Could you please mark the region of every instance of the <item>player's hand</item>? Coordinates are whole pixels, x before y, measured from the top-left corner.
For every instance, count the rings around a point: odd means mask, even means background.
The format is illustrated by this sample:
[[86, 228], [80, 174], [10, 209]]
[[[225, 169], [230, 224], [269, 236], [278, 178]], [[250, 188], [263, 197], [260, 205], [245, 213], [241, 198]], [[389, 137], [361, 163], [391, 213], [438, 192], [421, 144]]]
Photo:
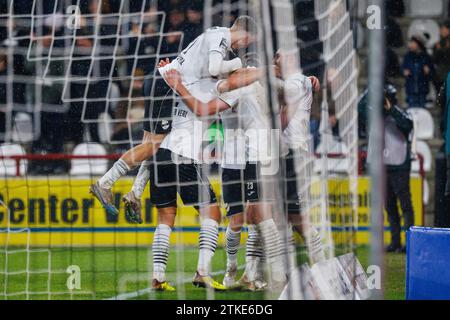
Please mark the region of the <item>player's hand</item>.
[[384, 107], [386, 111], [389, 111], [392, 107], [392, 105], [390, 101], [386, 98], [385, 99]]
[[176, 90], [178, 85], [182, 82], [182, 78], [180, 73], [176, 70], [174, 69], [170, 69], [172, 70], [168, 70], [164, 75], [164, 77], [167, 82], [172, 89]]
[[334, 128], [337, 123], [337, 119], [335, 115], [330, 115], [329, 118], [329, 123], [331, 128]]
[[282, 73], [281, 68], [277, 65], [273, 65], [274, 73], [277, 78], [280, 79], [282, 78]]
[[310, 76], [309, 78], [311, 82], [314, 92], [319, 92], [321, 88], [321, 86], [320, 82], [318, 78], [314, 76]]
[[170, 64], [170, 62], [169, 58], [167, 58], [163, 60], [160, 60], [158, 64], [158, 68], [161, 68], [169, 64]]

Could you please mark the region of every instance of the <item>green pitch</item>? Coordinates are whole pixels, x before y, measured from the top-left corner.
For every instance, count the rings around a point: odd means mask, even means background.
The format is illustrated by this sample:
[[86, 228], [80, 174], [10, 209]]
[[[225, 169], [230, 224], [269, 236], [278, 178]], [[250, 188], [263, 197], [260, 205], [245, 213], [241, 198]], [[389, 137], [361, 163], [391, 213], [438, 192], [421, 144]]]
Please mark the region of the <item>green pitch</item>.
[[[207, 299], [207, 292], [203, 289], [194, 287], [190, 282], [196, 269], [198, 249], [192, 248], [186, 248], [182, 250], [172, 249], [169, 260], [167, 277], [169, 281], [177, 287], [177, 292], [166, 293], [154, 292], [148, 289], [151, 276], [151, 251], [146, 248], [73, 248], [69, 250], [64, 248], [40, 249], [31, 249], [29, 253], [18, 248], [9, 248], [9, 253], [0, 252], [0, 299], [104, 299], [113, 298], [136, 299]], [[387, 254], [386, 259], [385, 299], [404, 299], [405, 277], [405, 255], [399, 255]], [[248, 300], [265, 298], [264, 293], [234, 292], [215, 292], [215, 299], [239, 299]], [[67, 268], [72, 265], [80, 266], [80, 289], [68, 290], [66, 282], [70, 274], [66, 272]], [[221, 281], [225, 264], [225, 253], [223, 249], [218, 249], [213, 262], [213, 270], [217, 272], [215, 278]], [[367, 268], [369, 251], [367, 247], [358, 247], [357, 254], [363, 266]], [[244, 250], [240, 250], [239, 263], [244, 264]], [[304, 254], [299, 251], [299, 262], [305, 259]], [[184, 272], [174, 272], [181, 269], [184, 265]], [[4, 274], [7, 266], [8, 275]], [[25, 269], [31, 272], [24, 273]], [[5, 297], [5, 291], [9, 296]], [[25, 292], [29, 292], [28, 298]]]

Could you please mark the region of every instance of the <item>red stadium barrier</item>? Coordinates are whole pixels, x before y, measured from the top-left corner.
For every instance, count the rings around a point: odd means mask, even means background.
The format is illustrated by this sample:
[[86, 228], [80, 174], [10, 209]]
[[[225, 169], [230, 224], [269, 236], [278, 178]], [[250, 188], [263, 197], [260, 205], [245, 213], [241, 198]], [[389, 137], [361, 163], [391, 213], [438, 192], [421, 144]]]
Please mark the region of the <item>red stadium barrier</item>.
[[[16, 155], [12, 155], [4, 156], [0, 155], [0, 159], [10, 159], [15, 160], [16, 164], [16, 175], [20, 177], [20, 164], [22, 160], [49, 161], [62, 160], [85, 159], [101, 159], [116, 160], [120, 158], [123, 154], [96, 155], [83, 155], [61, 154], [51, 154], [36, 154]], [[361, 150], [358, 154], [358, 174], [362, 176], [363, 170], [363, 164], [365, 159], [367, 159], [367, 152]], [[418, 153], [419, 167], [419, 174], [424, 180], [425, 176], [424, 163], [424, 159], [422, 155]], [[345, 155], [341, 154], [333, 153], [327, 154], [328, 158], [345, 158]], [[318, 159], [322, 156], [319, 154], [315, 154]]]
[[64, 160], [83, 159], [101, 159], [116, 160], [120, 158], [122, 154], [97, 155], [81, 155], [61, 154], [58, 153], [56, 154], [49, 153], [51, 154], [36, 154], [16, 155], [12, 155], [4, 156], [0, 155], [0, 159], [6, 159], [15, 160], [16, 164], [16, 176], [20, 176], [20, 164], [22, 160], [48, 161]]

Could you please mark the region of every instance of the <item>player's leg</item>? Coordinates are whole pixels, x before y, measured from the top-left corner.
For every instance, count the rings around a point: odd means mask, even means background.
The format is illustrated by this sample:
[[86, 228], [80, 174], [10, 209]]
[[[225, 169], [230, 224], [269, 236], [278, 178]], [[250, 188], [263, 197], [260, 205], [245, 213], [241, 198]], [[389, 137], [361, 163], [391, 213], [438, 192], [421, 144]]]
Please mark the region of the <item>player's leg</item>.
[[151, 157], [158, 148], [162, 140], [161, 135], [156, 135], [144, 130], [143, 140], [141, 144], [129, 150], [118, 160], [114, 164], [96, 183], [90, 186], [90, 191], [100, 202], [107, 212], [114, 215], [118, 214], [118, 209], [114, 206], [111, 188], [118, 179], [125, 175], [138, 164]]
[[[320, 234], [314, 226], [309, 222], [307, 217], [301, 211], [297, 212], [291, 211], [288, 216], [289, 222], [300, 235], [304, 240], [305, 244], [307, 248], [310, 261], [313, 264], [322, 261], [326, 259], [321, 237]], [[291, 246], [296, 244], [291, 236]]]
[[264, 289], [268, 284], [264, 281], [263, 260], [264, 256], [263, 251], [262, 240], [254, 219], [254, 216], [258, 207], [252, 204], [247, 208], [247, 220], [248, 236], [246, 244], [245, 271], [237, 284], [240, 290], [258, 291]]
[[[172, 126], [172, 112], [175, 101], [174, 93], [167, 85], [163, 79], [158, 79], [155, 81], [154, 96], [160, 98], [155, 101], [146, 101], [145, 106], [145, 117], [148, 121], [144, 121], [144, 131], [153, 133], [153, 142], [154, 149], [153, 154], [155, 154], [159, 148], [166, 135], [170, 133]], [[141, 197], [147, 183], [149, 175], [149, 165], [150, 161], [143, 161], [151, 158], [147, 156], [141, 163], [140, 169], [135, 180], [131, 191], [125, 195], [122, 199], [125, 205], [125, 211], [128, 218], [131, 222], [142, 223], [141, 213], [142, 209], [141, 201]], [[145, 83], [145, 91], [149, 92], [150, 81]], [[139, 157], [139, 160], [143, 159]], [[145, 156], [146, 154], [141, 155]]]
[[199, 255], [196, 273], [193, 280], [193, 285], [201, 287], [208, 287], [217, 290], [224, 290], [227, 288], [216, 281], [210, 276], [211, 268], [211, 263], [218, 243], [219, 225], [221, 218], [221, 214], [219, 206], [216, 204], [212, 204], [207, 206], [199, 208], [201, 219], [201, 225], [199, 237]]
[[[412, 200], [410, 190], [410, 171], [398, 171], [396, 172], [389, 172], [388, 175], [392, 175], [396, 182], [393, 186], [398, 199], [399, 200], [403, 218], [404, 225], [403, 226], [406, 231], [410, 229], [410, 227], [414, 225], [414, 210], [412, 204]], [[401, 249], [403, 253], [406, 253], [406, 247], [402, 245]]]
[[401, 252], [401, 221], [398, 209], [398, 199], [395, 193], [395, 190], [393, 186], [396, 182], [392, 182], [392, 176], [387, 175], [386, 180], [386, 194], [385, 207], [387, 214], [389, 223], [391, 230], [391, 242], [386, 249], [387, 252]]
[[274, 289], [283, 287], [287, 280], [286, 276], [285, 259], [285, 249], [282, 242], [280, 233], [272, 215], [272, 203], [257, 203], [256, 212], [254, 221], [261, 238], [264, 254], [266, 258], [270, 273], [271, 279], [271, 284]]
[[270, 270], [271, 279], [273, 288], [276, 288], [284, 286], [286, 279], [286, 273], [284, 263], [284, 256], [285, 252], [279, 231], [273, 217], [273, 205], [270, 199], [262, 199], [262, 190], [259, 164], [248, 164], [246, 170], [247, 196], [247, 200], [251, 202], [254, 212], [252, 219], [259, 233], [264, 253], [266, 257], [268, 266]]
[[225, 277], [224, 275], [223, 284], [228, 288], [234, 286], [236, 282], [237, 270], [238, 266], [237, 261], [237, 256], [241, 238], [241, 230], [244, 223], [244, 204], [245, 200], [244, 189], [244, 177], [243, 170], [235, 169], [228, 169], [224, 168], [222, 171], [222, 195], [227, 214], [229, 221], [226, 232], [226, 247], [227, 259]]
[[[136, 223], [142, 223], [142, 206], [141, 199], [150, 175], [150, 171], [149, 167], [151, 163], [148, 159], [142, 162], [137, 175], [134, 181], [131, 191], [126, 194], [122, 199], [124, 203], [125, 211], [127, 219], [131, 222]], [[153, 154], [155, 154], [166, 134], [159, 134], [154, 136], [156, 140], [154, 144], [154, 149]]]
[[226, 230], [226, 252], [227, 256], [226, 269], [225, 274], [223, 280], [223, 285], [228, 288], [233, 286], [236, 282], [237, 273], [238, 267], [238, 263], [237, 259], [239, 247], [241, 239], [241, 230], [244, 223], [244, 214], [241, 212], [236, 214], [229, 217], [229, 223]]
[[[295, 153], [291, 150], [284, 160], [285, 179], [285, 201], [289, 224], [288, 228], [289, 254], [290, 262], [291, 266], [295, 267], [296, 255], [295, 241], [293, 238], [292, 227], [301, 235], [305, 242], [311, 263], [314, 263], [325, 260], [325, 256], [321, 238], [319, 233], [315, 227], [310, 223], [305, 211], [307, 209], [306, 202], [310, 198], [309, 194], [310, 178], [309, 174], [310, 170], [308, 166], [307, 159], [300, 153], [298, 153], [300, 167], [297, 174], [295, 167]], [[299, 185], [304, 189], [301, 191], [297, 190]], [[302, 203], [304, 209], [302, 212]]]
[[201, 224], [199, 238], [199, 256], [196, 273], [193, 280], [195, 286], [211, 288], [217, 290], [226, 290], [224, 286], [216, 281], [210, 276], [211, 264], [218, 242], [219, 226], [221, 219], [221, 213], [215, 195], [208, 178], [203, 174], [201, 168], [188, 159], [183, 159], [189, 161], [176, 164], [176, 173], [179, 183], [179, 193], [185, 206], [193, 206], [199, 211]]
[[174, 225], [177, 209], [174, 205], [170, 207], [162, 208], [158, 208], [158, 225], [155, 231], [152, 245], [153, 259], [153, 270], [152, 287], [154, 290], [165, 291], [175, 291], [175, 288], [168, 283], [166, 279], [166, 271], [170, 247], [170, 236]]
[[[112, 194], [111, 189], [114, 183], [132, 169], [151, 157], [155, 154], [166, 135], [170, 132], [171, 128], [172, 111], [175, 100], [175, 95], [171, 89], [163, 79], [147, 79], [144, 83], [144, 95], [148, 96], [152, 95], [152, 100], [145, 100], [145, 110], [143, 130], [144, 130], [143, 139], [141, 144], [127, 151], [113, 166], [113, 167], [90, 188], [91, 192], [101, 203], [104, 208], [111, 214], [118, 214], [118, 211], [112, 203]], [[128, 195], [125, 200], [125, 207], [127, 215], [131, 215], [133, 221], [140, 221], [139, 215], [133, 211], [132, 205], [128, 200], [133, 199], [133, 195]]]
[[154, 162], [150, 165], [149, 170], [151, 201], [158, 210], [158, 225], [155, 231], [152, 247], [153, 257], [153, 271], [152, 288], [156, 290], [167, 291], [172, 291], [176, 290], [166, 281], [166, 270], [170, 246], [170, 235], [175, 222], [176, 210], [176, 181], [174, 165], [171, 160], [171, 154], [169, 150], [164, 149], [160, 149], [154, 157]]
[[142, 213], [141, 215], [142, 207], [141, 198], [150, 177], [150, 169], [151, 161], [147, 160], [142, 162], [137, 175], [134, 181], [131, 191], [126, 194], [122, 199], [123, 203], [124, 202], [126, 218], [131, 222], [136, 223], [142, 223]]

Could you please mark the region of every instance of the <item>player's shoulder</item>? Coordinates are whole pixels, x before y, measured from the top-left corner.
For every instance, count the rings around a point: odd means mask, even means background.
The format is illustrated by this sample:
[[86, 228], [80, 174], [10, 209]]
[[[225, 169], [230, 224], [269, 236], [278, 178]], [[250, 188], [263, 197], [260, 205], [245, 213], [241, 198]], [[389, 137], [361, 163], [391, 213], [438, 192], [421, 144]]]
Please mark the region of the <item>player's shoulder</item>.
[[308, 77], [303, 74], [303, 73], [299, 71], [300, 72], [296, 72], [288, 76], [285, 80], [286, 81], [290, 81], [298, 83], [306, 83], [310, 82]]
[[217, 38], [221, 38], [227, 35], [230, 31], [230, 29], [225, 27], [210, 27], [212, 28], [208, 28], [204, 33], [205, 37], [212, 39]]
[[301, 72], [297, 72], [292, 74], [287, 78], [286, 78], [284, 82], [285, 86], [292, 87], [297, 87], [300, 89], [304, 89], [308, 90], [312, 89], [312, 84], [310, 79], [302, 73]]
[[224, 27], [214, 26], [209, 28], [204, 32], [209, 33], [223, 33], [229, 31], [230, 29], [226, 27]]

